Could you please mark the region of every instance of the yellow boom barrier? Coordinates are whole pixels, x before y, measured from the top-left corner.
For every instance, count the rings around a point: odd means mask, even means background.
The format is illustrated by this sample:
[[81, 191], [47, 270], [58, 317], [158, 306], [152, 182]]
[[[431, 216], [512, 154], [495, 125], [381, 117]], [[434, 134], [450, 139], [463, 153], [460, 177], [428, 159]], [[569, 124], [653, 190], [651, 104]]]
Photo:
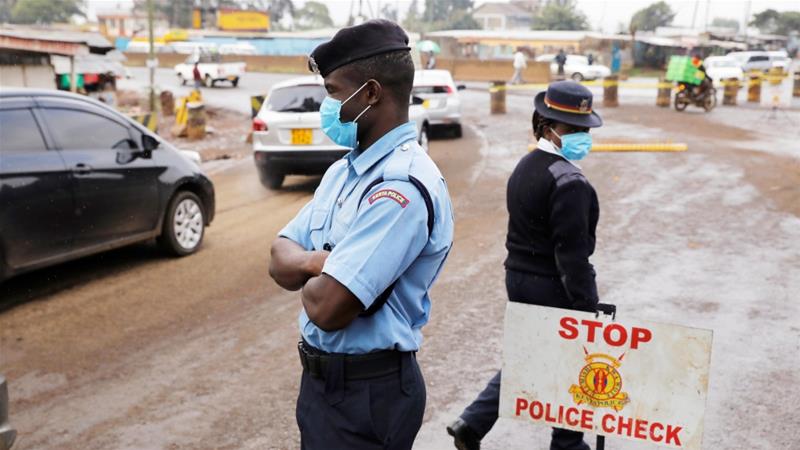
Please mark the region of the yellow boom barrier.
[[[657, 89], [676, 88], [675, 84], [671, 82], [634, 82], [606, 80], [594, 80], [590, 81], [583, 81], [579, 83], [588, 87], [603, 87], [618, 86], [623, 88], [640, 89]], [[491, 86], [488, 92], [492, 93], [504, 90], [507, 91], [522, 91], [535, 90], [539, 91], [547, 89], [549, 83], [532, 83], [528, 84]], [[775, 83], [779, 83], [789, 76], [785, 73], [781, 75], [761, 75], [759, 78], [768, 82]], [[727, 80], [723, 80], [715, 83], [715, 85], [724, 86], [734, 83]], [[740, 86], [742, 82], [738, 82]]]

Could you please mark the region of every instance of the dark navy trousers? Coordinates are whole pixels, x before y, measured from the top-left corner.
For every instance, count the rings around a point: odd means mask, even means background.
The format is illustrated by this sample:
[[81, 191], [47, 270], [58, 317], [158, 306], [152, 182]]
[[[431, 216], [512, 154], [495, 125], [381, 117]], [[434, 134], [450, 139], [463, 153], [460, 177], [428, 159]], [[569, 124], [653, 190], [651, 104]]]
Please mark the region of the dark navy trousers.
[[323, 378], [314, 378], [307, 371], [303, 371], [296, 410], [296, 416], [301, 436], [301, 448], [305, 450], [352, 450], [368, 449], [407, 450], [411, 448], [422, 423], [426, 400], [424, 380], [414, 354], [409, 352], [402, 355], [400, 372], [365, 380], [345, 380], [343, 364], [330, 364]]
[[[568, 298], [561, 282], [557, 278], [543, 277], [525, 273], [506, 270], [506, 284], [509, 300], [524, 303], [556, 307], [562, 307], [569, 304]], [[461, 418], [482, 438], [490, 431], [498, 418], [500, 390], [501, 373], [499, 370], [479, 395], [461, 414]], [[583, 440], [583, 433], [563, 429], [553, 428], [550, 450], [589, 450], [590, 448]]]

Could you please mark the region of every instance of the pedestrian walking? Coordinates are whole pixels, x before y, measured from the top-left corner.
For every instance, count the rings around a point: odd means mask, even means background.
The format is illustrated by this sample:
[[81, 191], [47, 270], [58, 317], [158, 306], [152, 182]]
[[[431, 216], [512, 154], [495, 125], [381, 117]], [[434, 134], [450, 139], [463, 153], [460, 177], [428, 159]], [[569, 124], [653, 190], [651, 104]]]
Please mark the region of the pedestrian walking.
[[611, 74], [619, 74], [621, 67], [621, 51], [617, 45], [615, 45], [612, 50], [611, 65]]
[[432, 70], [436, 68], [436, 60], [435, 55], [433, 51], [429, 51], [431, 52], [428, 52], [428, 56], [426, 64], [426, 69], [428, 70]]
[[[594, 268], [589, 261], [595, 247], [595, 231], [599, 215], [599, 205], [596, 193], [576, 162], [588, 154], [592, 142], [589, 129], [603, 125], [600, 116], [592, 110], [592, 93], [581, 85], [570, 80], [551, 83], [546, 91], [536, 95], [532, 124], [534, 136], [538, 139], [537, 149], [523, 157], [511, 175], [507, 187], [508, 231], [506, 243], [508, 254], [505, 261], [507, 294], [510, 301], [584, 311], [594, 311], [598, 302]], [[479, 395], [447, 429], [457, 448], [464, 450], [480, 449], [480, 440], [490, 431], [498, 417], [501, 375], [499, 371]], [[582, 433], [564, 429], [553, 428], [550, 450], [589, 450]]]
[[201, 73], [199, 69], [199, 62], [195, 62], [193, 68], [193, 75], [194, 85], [195, 89], [200, 89], [200, 88], [203, 84], [203, 78]]
[[444, 178], [427, 153], [419, 146], [416, 125], [407, 118], [415, 70], [406, 34], [397, 24], [384, 20], [373, 20], [340, 30], [331, 40], [318, 46], [309, 57], [309, 67], [324, 78], [327, 94], [320, 108], [322, 129], [335, 144], [354, 149], [327, 170], [311, 201], [280, 231], [271, 248], [270, 275], [282, 288], [301, 291], [299, 356], [303, 369], [296, 414], [303, 449], [410, 449], [422, 422], [426, 399], [425, 384], [415, 356], [422, 342], [421, 329], [429, 320], [431, 302], [428, 293], [445, 261], [453, 242], [453, 211]]
[[592, 53], [588, 53], [587, 58], [588, 65], [592, 66], [595, 60], [594, 56]]
[[514, 73], [512, 78], [510, 82], [512, 84], [520, 84], [524, 83], [522, 73], [527, 67], [527, 63], [525, 54], [524, 54], [519, 47], [513, 56], [513, 63]]
[[565, 51], [561, 48], [555, 58], [555, 61], [557, 65], [557, 74], [559, 79], [563, 79], [565, 74], [564, 68], [567, 58]]

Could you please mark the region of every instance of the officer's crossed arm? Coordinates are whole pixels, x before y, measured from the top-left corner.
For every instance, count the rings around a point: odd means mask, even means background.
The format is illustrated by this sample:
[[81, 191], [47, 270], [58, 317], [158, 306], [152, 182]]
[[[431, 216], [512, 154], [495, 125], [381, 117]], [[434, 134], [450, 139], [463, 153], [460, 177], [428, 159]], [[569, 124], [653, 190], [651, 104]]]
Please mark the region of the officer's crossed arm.
[[300, 210], [295, 218], [280, 231], [279, 237], [274, 240], [271, 247], [271, 257], [269, 267], [269, 275], [284, 289], [295, 291], [300, 289], [309, 279], [320, 275], [324, 262], [330, 252], [324, 251], [314, 251], [310, 236], [311, 201]]
[[549, 220], [557, 268], [568, 296], [572, 303], [571, 307], [579, 310], [594, 311], [598, 302], [594, 269], [589, 260], [590, 253], [589, 232], [589, 218], [592, 201], [592, 192], [586, 181], [577, 175], [570, 181], [562, 180], [551, 195]]
[[427, 221], [429, 216], [420, 192], [408, 182], [392, 181], [380, 184], [371, 190], [360, 206], [358, 214], [351, 224], [346, 235], [335, 247], [325, 263], [322, 275], [308, 280], [302, 291], [303, 305], [310, 320], [322, 330], [331, 331], [345, 328], [366, 309], [398, 278], [402, 275], [420, 254], [428, 239]]
[[270, 276], [284, 289], [295, 291], [303, 287], [310, 278], [319, 276], [329, 252], [325, 251], [308, 251], [297, 243], [287, 238], [280, 236], [273, 241], [271, 249], [271, 258], [269, 270]]

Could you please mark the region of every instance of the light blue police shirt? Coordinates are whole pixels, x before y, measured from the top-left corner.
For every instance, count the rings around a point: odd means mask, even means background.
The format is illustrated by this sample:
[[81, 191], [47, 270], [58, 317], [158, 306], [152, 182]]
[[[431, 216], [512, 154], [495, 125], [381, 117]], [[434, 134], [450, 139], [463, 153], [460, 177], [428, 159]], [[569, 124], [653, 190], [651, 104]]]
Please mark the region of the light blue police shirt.
[[[357, 354], [389, 349], [413, 351], [419, 350], [422, 339], [421, 327], [428, 322], [431, 304], [428, 292], [441, 270], [453, 242], [453, 219], [452, 206], [445, 182], [435, 163], [416, 142], [417, 132], [414, 122], [408, 122], [389, 132], [367, 149], [360, 152], [352, 151], [327, 170], [311, 201], [278, 234], [298, 243], [307, 250], [322, 250], [326, 243], [333, 248], [322, 270], [349, 289], [361, 302], [365, 309], [397, 279], [396, 284], [385, 305], [370, 317], [358, 317], [344, 329], [327, 333], [310, 321], [304, 309], [299, 316], [300, 333], [310, 345], [327, 352]], [[427, 188], [433, 204], [434, 222], [432, 233], [428, 236], [428, 211], [421, 192], [407, 180], [413, 175]], [[368, 185], [381, 176], [385, 181], [377, 184], [359, 201]]]

